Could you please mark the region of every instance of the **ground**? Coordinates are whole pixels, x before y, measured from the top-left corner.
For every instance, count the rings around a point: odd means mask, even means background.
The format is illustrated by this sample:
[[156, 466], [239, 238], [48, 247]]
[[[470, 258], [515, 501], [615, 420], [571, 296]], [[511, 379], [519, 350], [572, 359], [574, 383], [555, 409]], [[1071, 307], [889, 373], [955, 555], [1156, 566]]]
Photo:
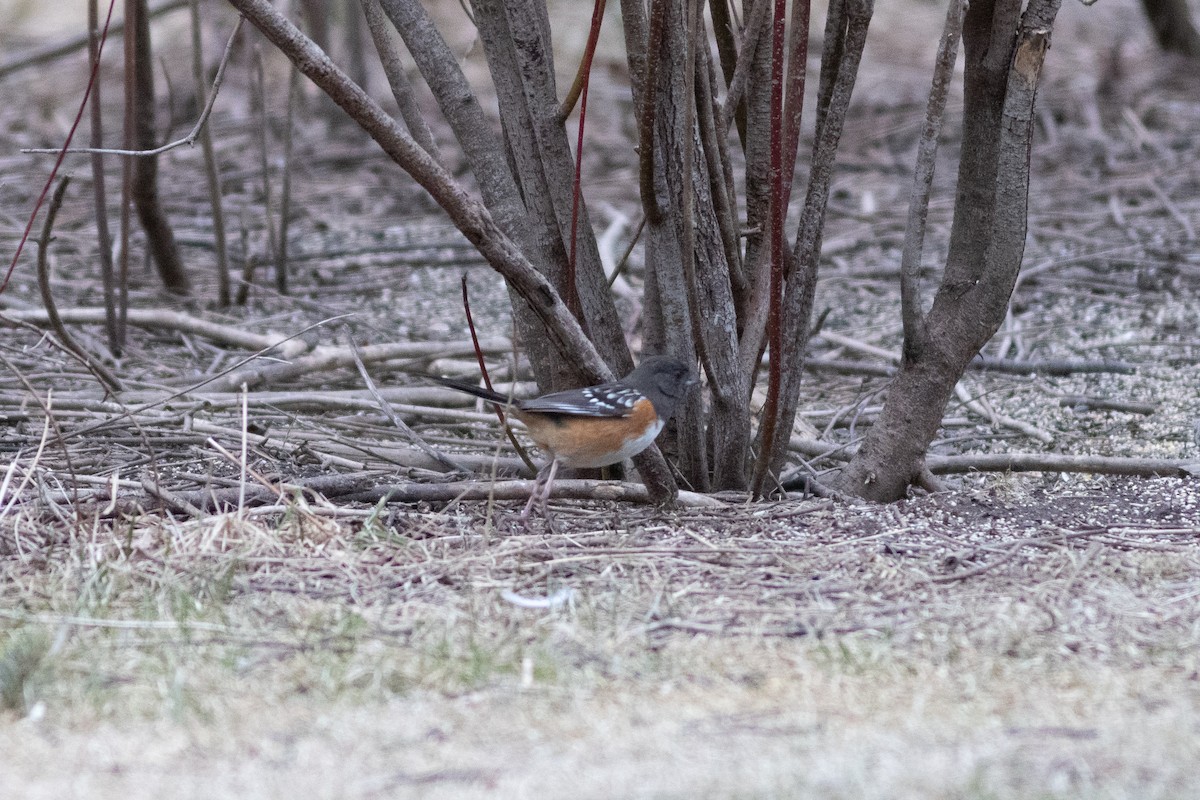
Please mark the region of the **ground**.
[[[215, 309], [211, 232], [198, 149], [175, 150], [164, 162], [169, 210], [199, 287], [191, 300], [165, 297], [150, 273], [134, 268], [133, 308], [180, 312], [215, 323], [219, 332], [173, 328], [164, 316], [136, 325], [114, 369], [128, 385], [115, 400], [31, 325], [38, 305], [31, 246], [0, 301], [0, 417], [0, 797], [182, 797], [903, 798], [1184, 798], [1200, 792], [1200, 494], [1193, 479], [1044, 474], [945, 476], [946, 490], [887, 506], [861, 506], [794, 495], [776, 502], [668, 509], [605, 501], [555, 501], [552, 524], [516, 520], [520, 503], [472, 501], [379, 504], [346, 490], [255, 498], [261, 486], [348, 477], [352, 489], [440, 479], [378, 410], [352, 365], [306, 371], [241, 396], [231, 377], [271, 334], [301, 332], [305, 345], [412, 343], [403, 356], [372, 363], [373, 377], [404, 418], [431, 443], [486, 470], [498, 443], [494, 421], [452, 408], [418, 373], [466, 364], [459, 277], [466, 270], [486, 337], [506, 337], [505, 296], [487, 268], [369, 143], [312, 99], [297, 123], [292, 294], [275, 294], [263, 265], [246, 307]], [[1010, 318], [988, 355], [1108, 365], [1063, 376], [972, 373], [951, 409], [934, 454], [1032, 453], [1197, 458], [1200, 180], [1200, 85], [1195, 68], [1156, 56], [1135, 2], [1064, 6], [1041, 95], [1026, 264]], [[898, 348], [896, 273], [912, 159], [941, 8], [921, 3], [881, 4], [835, 186], [818, 306], [831, 309], [812, 353], [798, 438], [847, 444], [877, 416], [884, 363], [871, 348]], [[19, 149], [59, 144], [69, 124], [72, 88], [37, 71], [3, 71], [33, 40], [3, 41], [2, 93], [24, 99], [0, 109], [0, 237], [10, 253], [51, 161]], [[264, 252], [263, 194], [243, 61], [214, 117], [235, 247]], [[90, 174], [79, 159], [52, 250], [61, 309], [100, 305]], [[604, 223], [638, 213], [628, 114], [598, 114], [587, 197]], [[931, 222], [928, 293], [948, 231], [957, 109], [952, 106]], [[610, 42], [592, 108], [623, 107], [618, 47]], [[178, 130], [189, 126], [186, 67], [169, 63]], [[193, 513], [205, 489], [225, 490], [229, 511]], [[71, 325], [91, 352], [107, 352], [99, 325]], [[1148, 403], [1150, 414], [1096, 408], [1098, 400]], [[214, 48], [231, 20], [212, 16]]]

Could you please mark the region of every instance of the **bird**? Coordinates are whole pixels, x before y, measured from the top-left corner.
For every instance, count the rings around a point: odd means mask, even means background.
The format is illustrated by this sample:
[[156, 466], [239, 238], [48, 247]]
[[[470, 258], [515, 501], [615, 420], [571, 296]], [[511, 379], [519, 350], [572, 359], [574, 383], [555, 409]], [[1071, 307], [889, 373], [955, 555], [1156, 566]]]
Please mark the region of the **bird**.
[[620, 380], [587, 387], [556, 392], [528, 399], [515, 399], [468, 382], [445, 377], [431, 376], [438, 383], [504, 407], [524, 425], [530, 437], [551, 459], [537, 475], [534, 489], [521, 517], [526, 519], [537, 500], [544, 506], [559, 467], [596, 468], [619, 463], [640, 453], [653, 443], [697, 379], [691, 367], [672, 355], [647, 356], [632, 372]]

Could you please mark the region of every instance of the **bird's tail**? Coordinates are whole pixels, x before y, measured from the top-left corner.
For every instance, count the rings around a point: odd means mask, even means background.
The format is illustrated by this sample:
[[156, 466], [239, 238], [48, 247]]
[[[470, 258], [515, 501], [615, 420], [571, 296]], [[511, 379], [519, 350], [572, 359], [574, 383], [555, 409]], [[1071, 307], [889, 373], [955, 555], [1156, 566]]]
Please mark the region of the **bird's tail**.
[[429, 376], [433, 381], [450, 388], [481, 398], [485, 400], [503, 405], [508, 405], [511, 397], [465, 381], [437, 376]]

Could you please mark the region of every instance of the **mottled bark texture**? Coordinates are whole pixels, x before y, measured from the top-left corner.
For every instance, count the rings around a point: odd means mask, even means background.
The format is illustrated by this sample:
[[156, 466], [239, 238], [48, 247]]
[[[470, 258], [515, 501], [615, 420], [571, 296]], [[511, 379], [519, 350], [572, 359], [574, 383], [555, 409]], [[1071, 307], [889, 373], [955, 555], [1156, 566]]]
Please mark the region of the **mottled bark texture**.
[[[158, 190], [158, 156], [133, 158], [132, 171], [131, 196], [141, 224], [146, 234], [149, 250], [163, 284], [170, 291], [177, 294], [187, 294], [190, 290], [190, 283], [181, 260], [170, 223], [161, 205]], [[132, 30], [127, 30], [125, 35], [134, 37], [133, 83], [135, 91], [128, 101], [134, 103], [133, 117], [134, 146], [140, 150], [151, 150], [158, 147], [156, 128], [153, 58], [149, 26], [149, 16], [145, 0], [136, 0]]]
[[[711, 110], [698, 107], [713, 102], [703, 89], [709, 85], [708, 37], [698, 35], [690, 43], [686, 0], [660, 0], [664, 16], [663, 35], [657, 52], [648, 55], [657, 59], [654, 112], [655, 191], [665, 218], [647, 222], [648, 251], [647, 270], [655, 273], [645, 308], [649, 327], [667, 350], [685, 357], [698, 356], [708, 377], [711, 399], [707, 421], [707, 442], [699, 423], [704, 418], [685, 409], [684, 474], [696, 488], [738, 489], [746, 486], [750, 431], [748, 376], [739, 369], [738, 328], [731, 280], [732, 266], [720, 222], [732, 223], [732, 215], [717, 212], [729, 199], [714, 194], [726, 190], [724, 175], [712, 171], [720, 156], [707, 150], [716, 146], [714, 138], [701, 136], [701, 122], [711, 119]], [[710, 464], [705, 464], [704, 453], [711, 455]]]
[[1022, 17], [1020, 0], [973, 0], [965, 17], [962, 39], [966, 56], [963, 144], [951, 237], [944, 276], [928, 314], [905, 340], [900, 370], [889, 389], [883, 413], [838, 481], [838, 489], [883, 503], [901, 498], [924, 471], [926, 450], [939, 428], [946, 405], [970, 360], [1001, 326], [1019, 272], [1025, 241], [1034, 103], [1041, 69], [1060, 0], [1033, 0]]

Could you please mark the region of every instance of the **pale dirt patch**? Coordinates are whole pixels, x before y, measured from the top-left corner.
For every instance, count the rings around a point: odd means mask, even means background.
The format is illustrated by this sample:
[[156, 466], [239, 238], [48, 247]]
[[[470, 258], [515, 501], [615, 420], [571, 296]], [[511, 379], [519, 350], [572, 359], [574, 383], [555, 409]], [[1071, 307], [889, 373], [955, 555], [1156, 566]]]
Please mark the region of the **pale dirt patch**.
[[[270, 706], [244, 695], [224, 714], [203, 724], [168, 722], [14, 725], [0, 735], [9, 756], [0, 786], [11, 797], [409, 797], [716, 798], [767, 797], [884, 798], [977, 797], [1187, 797], [1196, 794], [1196, 683], [1159, 670], [1068, 669], [1041, 675], [995, 668], [995, 664], [965, 663], [905, 673], [888, 666], [856, 675], [804, 657], [805, 645], [789, 643], [768, 653], [740, 643], [729, 660], [771, 663], [784, 669], [762, 687], [748, 688], [720, 680], [647, 692], [628, 685], [587, 690], [495, 689], [460, 696], [395, 698], [366, 704], [316, 703], [301, 697]], [[709, 651], [730, 648], [709, 641], [698, 645]]]
[[[10, 714], [0, 733], [6, 763], [0, 793], [25, 797], [289, 796], [336, 797], [1184, 797], [1200, 788], [1193, 766], [1200, 753], [1200, 547], [1195, 510], [1134, 527], [1123, 514], [1122, 482], [1107, 482], [1103, 492], [1045, 502], [1036, 489], [1023, 496], [931, 497], [884, 509], [852, 510], [811, 501], [696, 516], [559, 506], [560, 533], [513, 527], [515, 509], [504, 508], [488, 536], [477, 506], [436, 515], [400, 512], [386, 530], [294, 512], [283, 528], [226, 519], [180, 525], [144, 518], [122, 537], [107, 526], [55, 543], [27, 536], [5, 559], [3, 607], [10, 634], [41, 632], [49, 651], [26, 688], [30, 714]], [[554, 610], [520, 609], [503, 599], [505, 589], [535, 597], [572, 589], [573, 602]], [[1161, 497], [1172, 509], [1187, 487], [1163, 481]]]

